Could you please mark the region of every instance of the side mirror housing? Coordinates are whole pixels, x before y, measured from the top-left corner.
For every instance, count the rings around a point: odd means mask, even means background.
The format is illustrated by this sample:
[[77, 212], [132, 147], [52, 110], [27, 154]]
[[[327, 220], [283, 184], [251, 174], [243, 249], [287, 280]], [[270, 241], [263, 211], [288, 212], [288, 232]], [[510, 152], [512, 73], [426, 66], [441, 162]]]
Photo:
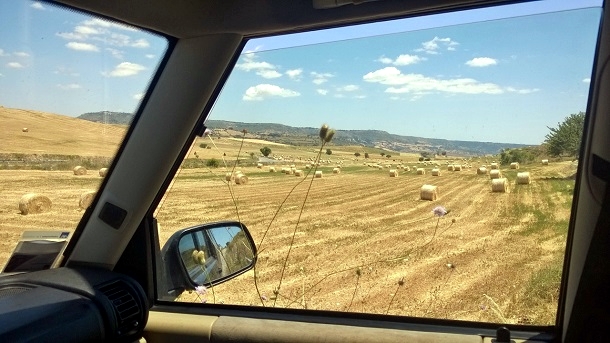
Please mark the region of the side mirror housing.
[[195, 226], [178, 231], [171, 236], [162, 249], [162, 265], [159, 271], [162, 275], [158, 277], [160, 289], [159, 295], [161, 299], [173, 300], [186, 290], [193, 290], [198, 286], [213, 286], [227, 281], [253, 268], [256, 261], [256, 248], [252, 237], [244, 224], [234, 221], [224, 221]]

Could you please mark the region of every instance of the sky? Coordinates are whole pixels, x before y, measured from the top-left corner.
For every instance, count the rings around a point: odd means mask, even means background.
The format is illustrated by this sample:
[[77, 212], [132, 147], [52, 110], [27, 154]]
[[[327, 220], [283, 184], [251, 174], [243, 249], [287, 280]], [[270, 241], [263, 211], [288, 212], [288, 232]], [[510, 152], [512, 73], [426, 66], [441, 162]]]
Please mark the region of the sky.
[[[563, 1], [556, 0], [453, 13], [278, 37], [260, 38], [249, 41], [212, 111], [210, 118], [246, 122], [279, 123], [294, 126], [318, 127], [324, 122], [337, 129], [374, 129], [402, 135], [458, 140], [540, 144], [549, 129], [570, 114], [586, 110], [587, 100], [600, 15], [601, 0]], [[101, 110], [135, 112], [167, 45], [164, 38], [33, 1], [1, 1], [0, 6], [0, 31], [16, 33], [0, 35], [0, 106], [32, 109], [73, 116]]]

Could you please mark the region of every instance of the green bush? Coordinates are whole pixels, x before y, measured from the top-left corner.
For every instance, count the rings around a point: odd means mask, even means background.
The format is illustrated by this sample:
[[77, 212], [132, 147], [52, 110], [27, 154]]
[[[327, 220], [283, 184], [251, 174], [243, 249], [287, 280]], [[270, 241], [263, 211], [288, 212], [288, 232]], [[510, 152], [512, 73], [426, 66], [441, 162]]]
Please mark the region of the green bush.
[[219, 167], [220, 163], [219, 160], [213, 158], [206, 161], [206, 166], [211, 168], [215, 168]]

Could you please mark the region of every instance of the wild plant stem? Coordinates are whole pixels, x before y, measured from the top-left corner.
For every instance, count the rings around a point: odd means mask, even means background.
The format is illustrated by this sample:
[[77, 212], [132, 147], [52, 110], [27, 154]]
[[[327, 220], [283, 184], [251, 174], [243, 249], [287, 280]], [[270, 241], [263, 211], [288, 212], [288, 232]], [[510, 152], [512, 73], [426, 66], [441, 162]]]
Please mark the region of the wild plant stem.
[[398, 283], [395, 291], [391, 299], [385, 312], [386, 316], [388, 314], [392, 304], [397, 294], [400, 287], [400, 283], [399, 285]]
[[357, 274], [356, 284], [353, 292], [352, 297], [348, 306], [346, 312], [350, 312], [349, 311], [351, 307], [356, 294], [359, 282], [360, 276], [360, 274]]
[[[310, 183], [305, 195], [292, 235], [290, 244], [285, 258], [283, 264], [280, 275], [280, 279], [277, 287], [276, 288], [279, 293], [284, 275], [291, 251], [293, 247], [296, 234], [301, 217], [303, 213], [306, 202], [309, 194], [312, 187], [315, 176], [315, 171], [312, 177]], [[324, 140], [321, 145], [320, 149], [314, 161], [316, 165], [314, 170], [317, 170], [317, 165], [320, 159], [321, 154], [324, 146], [326, 145]], [[275, 307], [276, 301], [274, 300], [273, 306]]]

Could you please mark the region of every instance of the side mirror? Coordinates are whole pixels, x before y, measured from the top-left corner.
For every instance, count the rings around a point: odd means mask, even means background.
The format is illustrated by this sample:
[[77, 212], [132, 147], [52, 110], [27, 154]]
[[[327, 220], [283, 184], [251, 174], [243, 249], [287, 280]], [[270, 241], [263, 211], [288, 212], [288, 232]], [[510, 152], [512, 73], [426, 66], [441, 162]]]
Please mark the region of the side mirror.
[[175, 298], [186, 290], [192, 290], [201, 285], [208, 287], [227, 281], [251, 269], [256, 261], [256, 248], [253, 240], [245, 225], [239, 222], [219, 222], [201, 225], [181, 230], [173, 234], [162, 249], [162, 255], [163, 265], [160, 271], [167, 292], [166, 297]]

